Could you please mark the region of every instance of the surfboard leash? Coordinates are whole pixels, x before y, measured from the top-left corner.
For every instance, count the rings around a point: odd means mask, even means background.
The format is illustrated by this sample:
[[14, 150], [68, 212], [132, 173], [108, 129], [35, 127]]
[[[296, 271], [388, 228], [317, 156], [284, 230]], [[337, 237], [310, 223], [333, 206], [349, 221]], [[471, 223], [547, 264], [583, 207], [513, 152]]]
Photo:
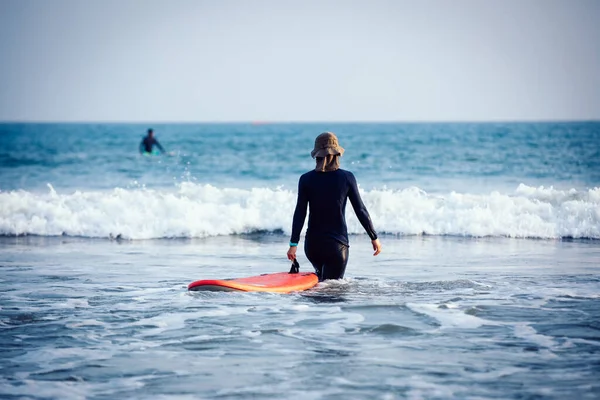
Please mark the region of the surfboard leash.
[[299, 269], [300, 267], [298, 262], [295, 258], [292, 263], [291, 269], [290, 269], [289, 273], [291, 274], [295, 274], [299, 273]]

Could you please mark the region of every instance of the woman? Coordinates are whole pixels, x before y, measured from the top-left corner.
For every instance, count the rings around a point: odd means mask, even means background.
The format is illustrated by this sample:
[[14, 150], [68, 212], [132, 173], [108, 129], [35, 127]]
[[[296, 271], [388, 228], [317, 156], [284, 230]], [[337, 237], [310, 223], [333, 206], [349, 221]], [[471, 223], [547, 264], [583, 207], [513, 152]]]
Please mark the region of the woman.
[[310, 210], [305, 242], [305, 254], [313, 266], [320, 281], [328, 279], [343, 279], [347, 263], [349, 243], [345, 215], [346, 201], [349, 199], [360, 222], [372, 241], [375, 256], [381, 252], [381, 246], [367, 210], [360, 197], [355, 177], [351, 172], [340, 169], [339, 159], [345, 150], [339, 146], [337, 137], [332, 132], [324, 132], [317, 137], [311, 156], [316, 159], [316, 168], [300, 177], [298, 188], [298, 197], [293, 219], [291, 240], [287, 255], [290, 260], [295, 260], [301, 231], [304, 224], [308, 205]]

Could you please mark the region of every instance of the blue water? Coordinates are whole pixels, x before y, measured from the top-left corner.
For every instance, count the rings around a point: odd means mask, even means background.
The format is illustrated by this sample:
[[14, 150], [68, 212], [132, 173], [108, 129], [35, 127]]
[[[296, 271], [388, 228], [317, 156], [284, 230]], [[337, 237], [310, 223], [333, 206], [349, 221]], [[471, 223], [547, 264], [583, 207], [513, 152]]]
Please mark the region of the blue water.
[[0, 131], [3, 145], [0, 151], [0, 190], [43, 190], [48, 182], [58, 189], [108, 189], [141, 185], [154, 188], [166, 188], [182, 182], [210, 183], [218, 186], [249, 187], [285, 185], [294, 189], [299, 174], [311, 168], [313, 162], [309, 156], [316, 133], [327, 130], [337, 132], [346, 151], [342, 164], [361, 178], [360, 183], [367, 189], [386, 187], [395, 189], [416, 186], [428, 192], [510, 190], [523, 183], [529, 186], [551, 186], [567, 189], [591, 188], [600, 185], [600, 123], [486, 124], [252, 124], [153, 125], [157, 138], [173, 156], [150, 160], [137, 155], [138, 144], [149, 125], [123, 124], [97, 125], [83, 124], [1, 124]]
[[[600, 398], [600, 123], [390, 124], [0, 124], [0, 394], [6, 399], [230, 399], [270, 398], [329, 399], [527, 399]], [[286, 253], [299, 174], [314, 167], [309, 155], [315, 136], [326, 129], [336, 132], [345, 150], [341, 166], [354, 172], [383, 245], [383, 254], [373, 258], [369, 241], [349, 207], [347, 213], [351, 247], [346, 279], [319, 284], [315, 289], [291, 295], [187, 292], [186, 285], [196, 279], [236, 277], [288, 270]], [[158, 156], [138, 155], [138, 144], [149, 126], [169, 154]], [[311, 270], [308, 261], [299, 250], [301, 270]]]

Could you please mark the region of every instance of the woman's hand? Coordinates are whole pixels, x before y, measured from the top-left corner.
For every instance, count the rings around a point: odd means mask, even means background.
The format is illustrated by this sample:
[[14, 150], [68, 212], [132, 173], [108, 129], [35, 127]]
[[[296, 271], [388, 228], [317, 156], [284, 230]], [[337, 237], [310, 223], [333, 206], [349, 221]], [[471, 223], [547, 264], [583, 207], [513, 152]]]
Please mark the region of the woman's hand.
[[[377, 239], [370, 241], [372, 242], [373, 250], [375, 251], [373, 255], [373, 256], [377, 256], [381, 251], [381, 247], [382, 247], [380, 242], [379, 239]], [[289, 255], [289, 252], [288, 253]]]
[[287, 251], [287, 256], [290, 261], [292, 261], [296, 259], [296, 256], [297, 246], [290, 246], [288, 252]]

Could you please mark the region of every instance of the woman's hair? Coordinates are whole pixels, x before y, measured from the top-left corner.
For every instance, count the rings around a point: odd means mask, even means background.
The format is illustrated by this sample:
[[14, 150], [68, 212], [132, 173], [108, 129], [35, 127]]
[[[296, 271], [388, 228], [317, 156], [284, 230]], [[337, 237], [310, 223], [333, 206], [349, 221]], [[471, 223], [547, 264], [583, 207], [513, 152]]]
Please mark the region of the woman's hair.
[[319, 172], [327, 172], [334, 171], [340, 168], [340, 163], [339, 158], [341, 157], [338, 154], [334, 155], [329, 155], [325, 157], [316, 157], [316, 165], [315, 170]]

